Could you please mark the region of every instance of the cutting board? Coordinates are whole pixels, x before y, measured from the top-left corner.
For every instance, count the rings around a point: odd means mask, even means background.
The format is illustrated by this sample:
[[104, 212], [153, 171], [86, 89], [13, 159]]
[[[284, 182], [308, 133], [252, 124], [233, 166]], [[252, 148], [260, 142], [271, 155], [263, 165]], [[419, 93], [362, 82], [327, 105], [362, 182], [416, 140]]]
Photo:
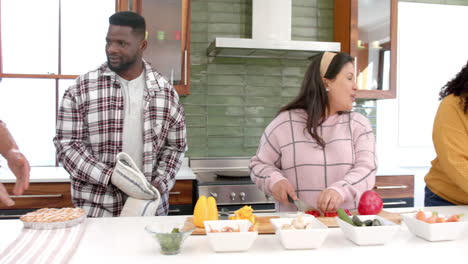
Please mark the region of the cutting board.
[[[258, 223], [257, 227], [259, 234], [274, 234], [275, 232], [274, 226], [271, 224], [270, 219], [273, 218], [279, 218], [279, 216], [257, 216], [257, 223]], [[399, 213], [393, 213], [385, 211], [381, 211], [378, 215], [384, 218], [397, 224], [401, 223], [402, 219]], [[339, 227], [335, 217], [318, 217], [316, 218], [330, 228], [334, 228]], [[196, 227], [192, 234], [193, 235], [205, 235], [206, 233], [204, 228]], [[187, 217], [185, 222], [193, 223], [193, 217]], [[356, 212], [351, 212], [354, 214]]]
[[[259, 234], [273, 234], [275, 233], [274, 226], [271, 224], [270, 219], [273, 218], [279, 218], [279, 216], [257, 216], [257, 224], [258, 222], [257, 229]], [[192, 235], [205, 235], [206, 233], [204, 228], [196, 227], [196, 228], [192, 233]], [[193, 222], [193, 217], [188, 217], [185, 222]]]

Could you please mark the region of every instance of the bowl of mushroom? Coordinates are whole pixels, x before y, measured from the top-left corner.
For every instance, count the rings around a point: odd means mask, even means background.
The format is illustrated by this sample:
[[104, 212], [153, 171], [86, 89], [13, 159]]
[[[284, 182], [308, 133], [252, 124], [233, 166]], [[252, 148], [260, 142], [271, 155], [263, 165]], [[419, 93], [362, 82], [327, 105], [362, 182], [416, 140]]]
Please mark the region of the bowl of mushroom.
[[269, 219], [275, 228], [276, 234], [284, 248], [289, 249], [310, 249], [319, 248], [323, 243], [328, 234], [328, 227], [318, 220], [313, 216], [300, 214], [293, 218], [275, 218]]

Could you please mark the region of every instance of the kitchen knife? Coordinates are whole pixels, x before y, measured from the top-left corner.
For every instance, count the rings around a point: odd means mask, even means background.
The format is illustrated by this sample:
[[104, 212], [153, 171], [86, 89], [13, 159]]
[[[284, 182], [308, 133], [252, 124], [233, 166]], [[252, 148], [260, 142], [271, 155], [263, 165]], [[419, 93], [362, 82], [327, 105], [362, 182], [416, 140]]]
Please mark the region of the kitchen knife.
[[321, 212], [320, 211], [309, 205], [303, 201], [299, 199], [295, 200], [293, 200], [291, 196], [288, 193], [288, 201], [293, 204], [297, 207], [299, 211], [305, 212], [308, 211], [315, 210], [319, 212]]

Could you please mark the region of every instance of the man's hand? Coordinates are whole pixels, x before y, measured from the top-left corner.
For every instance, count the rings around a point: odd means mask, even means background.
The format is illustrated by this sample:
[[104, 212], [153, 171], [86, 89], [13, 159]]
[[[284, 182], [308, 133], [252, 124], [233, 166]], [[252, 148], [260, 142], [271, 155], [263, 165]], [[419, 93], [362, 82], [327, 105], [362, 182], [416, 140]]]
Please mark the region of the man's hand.
[[323, 212], [332, 212], [336, 211], [343, 202], [343, 198], [342, 197], [336, 190], [329, 188], [322, 191], [319, 196], [317, 202], [318, 209]]
[[287, 179], [285, 179], [277, 182], [273, 185], [272, 190], [272, 194], [275, 199], [276, 200], [281, 203], [285, 204], [289, 204], [288, 197], [287, 198], [288, 193], [292, 198], [294, 200], [298, 199], [297, 198], [297, 197], [294, 190], [292, 186]]
[[0, 183], [0, 202], [8, 206], [12, 206], [14, 205], [14, 201], [9, 197], [7, 191], [4, 186], [4, 185]]
[[[20, 195], [29, 187], [30, 167], [29, 163], [25, 157], [20, 151], [16, 149], [12, 149], [4, 155], [4, 156], [8, 163], [10, 169], [17, 178], [13, 191], [14, 195]], [[14, 202], [8, 197], [8, 193], [2, 184], [0, 187], [0, 201], [8, 206], [14, 205]]]

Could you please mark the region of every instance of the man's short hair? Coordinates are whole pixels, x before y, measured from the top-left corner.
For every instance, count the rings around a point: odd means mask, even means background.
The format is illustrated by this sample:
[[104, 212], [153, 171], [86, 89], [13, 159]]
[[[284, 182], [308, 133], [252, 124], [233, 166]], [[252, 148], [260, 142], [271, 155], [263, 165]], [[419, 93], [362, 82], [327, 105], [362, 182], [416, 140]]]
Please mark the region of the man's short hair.
[[121, 11], [123, 12], [118, 12], [109, 17], [109, 21], [110, 25], [127, 26], [131, 27], [134, 33], [135, 33], [143, 38], [144, 38], [146, 30], [146, 25], [144, 17], [134, 12], [128, 11]]

